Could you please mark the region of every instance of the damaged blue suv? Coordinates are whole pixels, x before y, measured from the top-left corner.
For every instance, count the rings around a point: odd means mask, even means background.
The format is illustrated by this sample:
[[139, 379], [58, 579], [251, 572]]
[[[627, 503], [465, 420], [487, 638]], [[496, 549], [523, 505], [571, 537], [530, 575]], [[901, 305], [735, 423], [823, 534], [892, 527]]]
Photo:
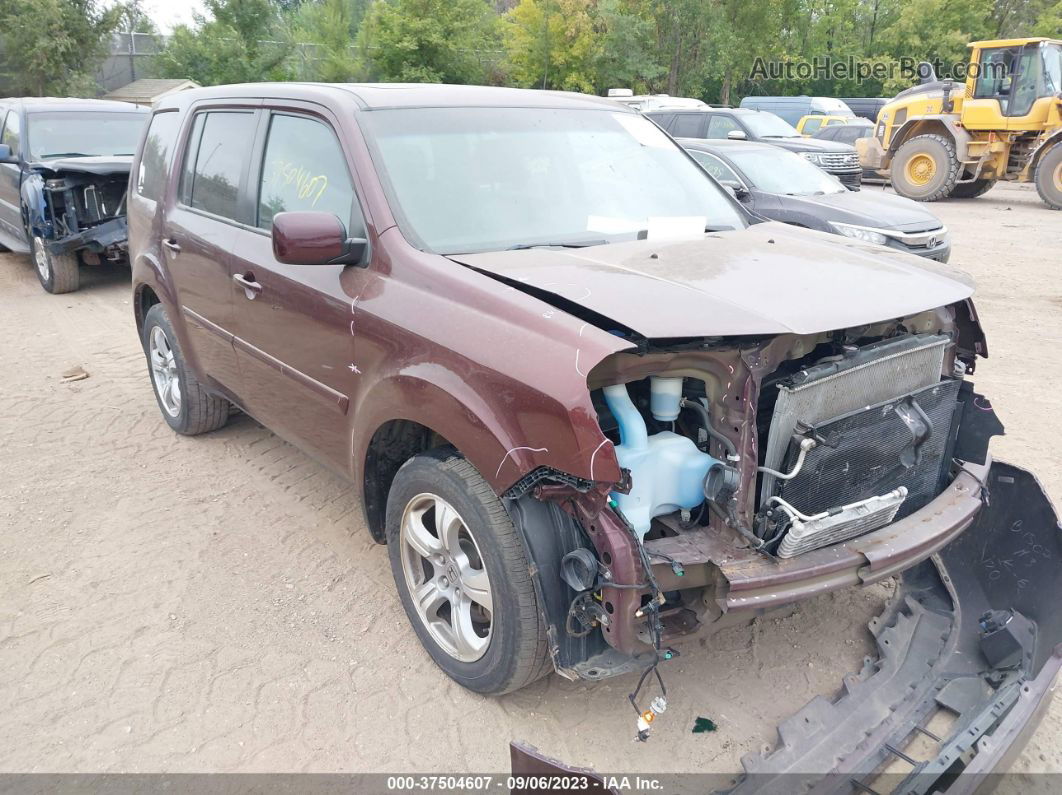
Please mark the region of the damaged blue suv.
[[102, 261], [127, 262], [126, 193], [131, 165], [148, 111], [126, 103], [84, 99], [26, 98], [0, 100], [0, 245], [13, 251], [31, 254], [42, 286], [50, 293], [66, 293], [79, 289], [81, 264], [94, 265]]

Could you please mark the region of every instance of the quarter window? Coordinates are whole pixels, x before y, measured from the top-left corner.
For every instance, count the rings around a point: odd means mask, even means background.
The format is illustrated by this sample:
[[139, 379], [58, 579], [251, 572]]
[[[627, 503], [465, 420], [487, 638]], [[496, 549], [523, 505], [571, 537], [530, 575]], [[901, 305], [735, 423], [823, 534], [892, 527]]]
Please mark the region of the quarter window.
[[223, 217], [243, 222], [239, 206], [239, 192], [255, 132], [255, 115], [251, 112], [229, 111], [213, 111], [198, 115], [189, 145], [187, 162], [182, 184], [182, 198], [189, 206]]
[[159, 201], [163, 194], [169, 169], [170, 157], [180, 124], [180, 114], [176, 112], [164, 112], [153, 115], [143, 147], [137, 178], [137, 192], [149, 200]]
[[12, 111], [8, 112], [4, 125], [2, 135], [0, 135], [0, 143], [10, 146], [12, 155], [17, 157], [19, 153], [20, 129], [20, 117], [18, 111]]
[[[345, 225], [352, 224], [352, 211], [355, 206], [353, 185], [343, 152], [335, 135], [326, 124], [306, 117], [278, 114], [272, 117], [263, 160], [258, 197], [257, 227], [271, 230], [273, 217], [281, 211], [320, 211], [335, 214]], [[362, 234], [360, 217], [351, 229], [351, 233]]]

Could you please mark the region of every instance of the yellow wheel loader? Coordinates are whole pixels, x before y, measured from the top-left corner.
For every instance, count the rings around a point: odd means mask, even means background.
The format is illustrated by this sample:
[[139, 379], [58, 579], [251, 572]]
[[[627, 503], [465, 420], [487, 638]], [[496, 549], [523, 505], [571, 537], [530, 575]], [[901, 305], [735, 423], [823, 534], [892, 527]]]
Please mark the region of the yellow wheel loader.
[[966, 84], [937, 78], [929, 63], [920, 64], [921, 83], [900, 93], [879, 111], [874, 136], [857, 141], [863, 167], [890, 179], [897, 194], [920, 201], [933, 201], [949, 197], [968, 198], [981, 195], [999, 180], [1033, 181], [1043, 201], [1054, 210], [1062, 209], [1062, 41], [1044, 38], [1024, 38], [973, 42]]

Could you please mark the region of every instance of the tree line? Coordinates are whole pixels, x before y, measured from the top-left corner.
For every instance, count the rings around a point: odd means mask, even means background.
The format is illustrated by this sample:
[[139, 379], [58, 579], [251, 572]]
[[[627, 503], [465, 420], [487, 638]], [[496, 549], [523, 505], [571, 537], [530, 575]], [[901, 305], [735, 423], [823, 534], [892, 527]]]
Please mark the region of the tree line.
[[[835, 96], [887, 96], [913, 82], [895, 69], [860, 82], [855, 75], [829, 69], [765, 79], [750, 76], [756, 62], [893, 64], [927, 59], [944, 65], [964, 62], [967, 41], [1029, 35], [1062, 36], [1062, 0], [446, 0], [205, 0], [206, 13], [172, 31], [150, 68], [153, 77], [189, 78], [205, 85], [268, 80], [448, 82], [522, 86], [603, 94], [609, 88], [697, 97], [709, 102], [733, 103], [746, 94], [805, 94]], [[114, 30], [157, 31], [138, 0], [105, 5], [101, 0], [0, 0], [0, 77], [8, 94], [92, 94], [95, 72]]]

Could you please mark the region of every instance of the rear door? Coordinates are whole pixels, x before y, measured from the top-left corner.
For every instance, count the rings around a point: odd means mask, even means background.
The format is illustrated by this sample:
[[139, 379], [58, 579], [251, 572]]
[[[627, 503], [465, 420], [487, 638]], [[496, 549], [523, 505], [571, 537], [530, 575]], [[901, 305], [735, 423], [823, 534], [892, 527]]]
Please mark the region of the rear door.
[[348, 469], [351, 456], [348, 396], [362, 373], [355, 352], [356, 309], [374, 275], [369, 269], [353, 265], [287, 265], [273, 257], [271, 232], [273, 215], [286, 211], [315, 211], [332, 213], [344, 223], [349, 237], [365, 237], [365, 221], [357, 196], [350, 158], [336, 131], [335, 119], [317, 106], [292, 102], [263, 112], [255, 144], [250, 191], [254, 206], [253, 224], [238, 230], [234, 242], [234, 276], [250, 287], [237, 286], [235, 297], [235, 341], [245, 405], [254, 416], [282, 436], [302, 446], [339, 471]]
[[[21, 216], [20, 188], [21, 180], [21, 164], [0, 163], [0, 229], [5, 237], [24, 242], [24, 233]], [[21, 160], [20, 141], [21, 135], [20, 110], [16, 107], [0, 111], [0, 143], [10, 146], [12, 155]]]
[[239, 401], [239, 376], [232, 340], [233, 313], [232, 250], [238, 228], [250, 222], [253, 208], [243, 198], [259, 111], [252, 107], [211, 106], [198, 108], [186, 127], [177, 196], [162, 222], [162, 248], [173, 281], [191, 348], [184, 353], [197, 364], [201, 376], [232, 399]]

